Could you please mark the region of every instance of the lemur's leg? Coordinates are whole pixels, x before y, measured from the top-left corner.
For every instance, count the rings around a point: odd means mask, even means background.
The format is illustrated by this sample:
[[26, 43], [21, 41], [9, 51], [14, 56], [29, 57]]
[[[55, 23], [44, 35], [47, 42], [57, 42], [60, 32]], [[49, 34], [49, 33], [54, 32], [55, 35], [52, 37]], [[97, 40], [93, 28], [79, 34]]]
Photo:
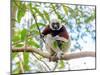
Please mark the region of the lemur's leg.
[[58, 47], [57, 51], [56, 52], [56, 57], [59, 59], [61, 59], [62, 55], [64, 54], [62, 50], [62, 45], [63, 41], [59, 40], [56, 40]]

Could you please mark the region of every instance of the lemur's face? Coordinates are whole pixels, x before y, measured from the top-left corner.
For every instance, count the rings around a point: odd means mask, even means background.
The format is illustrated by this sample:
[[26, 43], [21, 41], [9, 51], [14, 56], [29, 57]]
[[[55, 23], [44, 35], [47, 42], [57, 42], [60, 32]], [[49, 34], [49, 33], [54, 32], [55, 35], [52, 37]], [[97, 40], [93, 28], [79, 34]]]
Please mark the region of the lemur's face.
[[60, 26], [60, 23], [58, 22], [54, 22], [51, 24], [53, 29], [56, 30], [58, 30]]
[[62, 27], [59, 21], [55, 19], [54, 18], [51, 22], [50, 27], [52, 30], [58, 30]]

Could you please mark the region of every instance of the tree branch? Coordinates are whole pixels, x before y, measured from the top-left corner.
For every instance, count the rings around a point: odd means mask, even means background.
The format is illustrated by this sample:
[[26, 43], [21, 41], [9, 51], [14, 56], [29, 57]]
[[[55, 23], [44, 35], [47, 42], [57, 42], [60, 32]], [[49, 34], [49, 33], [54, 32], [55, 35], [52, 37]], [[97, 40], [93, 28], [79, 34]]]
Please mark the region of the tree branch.
[[42, 50], [30, 47], [24, 48], [26, 47], [21, 47], [23, 48], [12, 48], [12, 52], [25, 52], [23, 51], [28, 52], [34, 52], [46, 58], [49, 58], [51, 56], [49, 54], [42, 51]]
[[[80, 52], [67, 54], [64, 54], [61, 59], [59, 59], [56, 57], [52, 57], [53, 60], [51, 61], [60, 60], [67, 60], [79, 58], [88, 57], [95, 57], [95, 52], [91, 51], [83, 51], [85, 52]], [[26, 50], [23, 46], [22, 48], [12, 48], [12, 52], [25, 52], [23, 51], [30, 52], [34, 52], [44, 57], [45, 58], [50, 58], [51, 57], [49, 53], [43, 52], [42, 50], [30, 47], [26, 47], [28, 48]]]

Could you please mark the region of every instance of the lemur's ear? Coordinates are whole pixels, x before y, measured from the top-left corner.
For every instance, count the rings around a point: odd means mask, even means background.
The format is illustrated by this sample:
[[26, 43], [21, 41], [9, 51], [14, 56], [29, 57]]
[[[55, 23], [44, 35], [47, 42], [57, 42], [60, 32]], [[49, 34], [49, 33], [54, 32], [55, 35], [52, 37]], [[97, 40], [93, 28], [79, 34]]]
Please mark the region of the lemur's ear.
[[66, 24], [63, 22], [60, 24], [64, 26]]

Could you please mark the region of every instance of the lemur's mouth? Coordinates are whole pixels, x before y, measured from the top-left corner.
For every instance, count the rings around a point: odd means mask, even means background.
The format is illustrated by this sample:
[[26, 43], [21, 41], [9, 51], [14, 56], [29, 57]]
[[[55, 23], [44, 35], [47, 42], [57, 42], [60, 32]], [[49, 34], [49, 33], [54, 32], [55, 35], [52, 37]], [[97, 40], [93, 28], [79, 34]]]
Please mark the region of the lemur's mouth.
[[55, 25], [52, 25], [55, 30], [59, 29], [59, 25], [53, 24]]

